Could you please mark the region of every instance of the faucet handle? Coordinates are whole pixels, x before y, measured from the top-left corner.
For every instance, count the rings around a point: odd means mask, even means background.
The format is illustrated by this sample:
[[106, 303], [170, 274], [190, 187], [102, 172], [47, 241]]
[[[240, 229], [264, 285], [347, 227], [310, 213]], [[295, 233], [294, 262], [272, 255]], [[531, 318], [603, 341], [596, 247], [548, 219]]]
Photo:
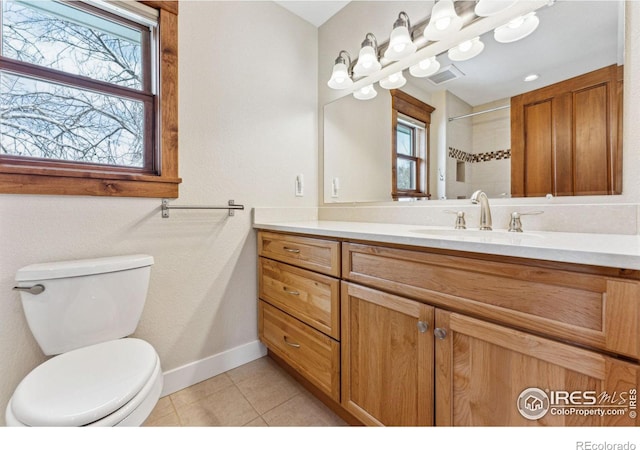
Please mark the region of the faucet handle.
[[456, 220], [455, 229], [466, 229], [465, 213], [462, 211], [445, 210], [444, 212], [450, 214], [456, 214], [457, 216]]
[[545, 211], [531, 211], [529, 212], [512, 212], [509, 226], [508, 231], [511, 232], [523, 232], [520, 217], [524, 215], [536, 215], [541, 214]]

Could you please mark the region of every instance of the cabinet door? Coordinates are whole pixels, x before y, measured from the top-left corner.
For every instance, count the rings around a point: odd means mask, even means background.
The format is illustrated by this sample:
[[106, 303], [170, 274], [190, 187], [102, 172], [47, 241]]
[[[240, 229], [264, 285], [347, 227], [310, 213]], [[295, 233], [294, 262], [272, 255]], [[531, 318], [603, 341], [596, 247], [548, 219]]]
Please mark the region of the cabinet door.
[[619, 122], [621, 109], [621, 89], [622, 67], [612, 65], [583, 75], [513, 97], [511, 101], [511, 122], [512, 156], [511, 166], [512, 196], [541, 196], [552, 194], [557, 196], [578, 195], [600, 195], [621, 193], [621, 141], [618, 135], [622, 126]]
[[341, 349], [342, 357], [342, 405], [366, 425], [411, 426], [433, 425], [433, 322], [434, 308], [421, 303], [349, 283], [343, 282], [341, 315], [342, 337]]
[[540, 425], [571, 426], [629, 426], [638, 425], [636, 406], [637, 389], [640, 381], [640, 369], [638, 365], [611, 358], [601, 354], [472, 318], [459, 314], [436, 310], [436, 335], [443, 339], [436, 339], [436, 426], [533, 426]]

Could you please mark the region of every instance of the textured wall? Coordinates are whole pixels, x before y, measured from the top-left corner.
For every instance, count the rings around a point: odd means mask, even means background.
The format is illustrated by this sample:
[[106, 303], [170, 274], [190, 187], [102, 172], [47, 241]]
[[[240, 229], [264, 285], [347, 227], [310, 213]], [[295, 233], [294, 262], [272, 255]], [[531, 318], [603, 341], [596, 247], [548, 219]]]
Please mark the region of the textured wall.
[[[17, 293], [11, 291], [16, 270], [25, 265], [38, 262], [145, 252], [155, 257], [147, 303], [136, 335], [151, 342], [159, 352], [165, 371], [256, 340], [256, 252], [254, 232], [251, 228], [251, 208], [261, 206], [317, 206], [317, 29], [272, 2], [181, 2], [179, 19], [180, 71], [180, 174], [183, 179], [179, 204], [225, 204], [229, 198], [248, 207], [229, 219], [225, 212], [172, 211], [170, 220], [160, 218], [160, 200], [41, 196], [0, 195], [0, 423], [4, 423], [4, 409], [17, 384], [28, 372], [45, 359], [27, 327]], [[294, 179], [299, 172], [305, 175], [305, 197], [294, 197]]]

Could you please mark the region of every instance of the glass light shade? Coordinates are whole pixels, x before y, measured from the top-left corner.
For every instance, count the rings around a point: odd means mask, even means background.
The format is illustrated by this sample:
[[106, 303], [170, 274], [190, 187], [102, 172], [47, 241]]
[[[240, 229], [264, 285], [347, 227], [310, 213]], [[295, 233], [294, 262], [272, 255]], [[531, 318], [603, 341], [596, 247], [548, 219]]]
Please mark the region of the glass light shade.
[[366, 100], [375, 98], [377, 95], [377, 91], [374, 89], [373, 85], [368, 85], [359, 89], [353, 93], [353, 96], [357, 99], [362, 100]]
[[503, 11], [515, 4], [517, 0], [479, 0], [474, 9], [474, 11], [477, 16], [484, 17], [494, 15]]
[[394, 28], [391, 34], [388, 47], [384, 54], [385, 58], [394, 61], [399, 60], [414, 53], [417, 49], [417, 46], [413, 43], [407, 27], [405, 26], [399, 26]]
[[424, 36], [427, 40], [434, 41], [440, 40], [447, 36], [460, 30], [463, 24], [463, 20], [457, 14], [452, 0], [439, 0], [434, 6], [432, 10], [428, 25], [424, 30]]
[[405, 85], [407, 81], [403, 76], [402, 72], [397, 72], [379, 81], [379, 83], [382, 88], [389, 89], [396, 89], [401, 87]]
[[332, 74], [330, 79], [328, 82], [328, 86], [333, 89], [344, 89], [349, 87], [353, 84], [353, 80], [350, 78], [346, 64], [342, 63], [335, 63]]
[[437, 61], [435, 56], [425, 59], [410, 67], [409, 71], [412, 76], [420, 78], [429, 76], [437, 72], [440, 68], [440, 63]]
[[506, 24], [496, 28], [494, 31], [494, 37], [497, 42], [504, 43], [509, 43], [517, 41], [528, 36], [536, 30], [539, 24], [539, 20], [534, 11], [530, 13], [512, 20]]
[[370, 75], [376, 72], [381, 69], [381, 65], [378, 60], [377, 56], [373, 47], [369, 46], [365, 46], [361, 48], [356, 66], [354, 68], [354, 74], [358, 76], [363, 76]]
[[484, 43], [481, 42], [479, 36], [472, 39], [464, 42], [452, 48], [448, 52], [448, 56], [450, 60], [455, 61], [464, 61], [472, 58], [476, 56], [483, 51], [484, 47]]

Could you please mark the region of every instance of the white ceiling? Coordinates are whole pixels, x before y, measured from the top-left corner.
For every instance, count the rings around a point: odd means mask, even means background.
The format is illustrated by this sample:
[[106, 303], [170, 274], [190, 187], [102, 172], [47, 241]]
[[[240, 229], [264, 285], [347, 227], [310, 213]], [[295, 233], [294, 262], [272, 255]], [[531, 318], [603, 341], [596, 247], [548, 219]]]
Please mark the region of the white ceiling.
[[321, 26], [325, 22], [350, 2], [348, 1], [334, 1], [330, 0], [322, 1], [292, 1], [286, 0], [275, 2], [317, 27]]

